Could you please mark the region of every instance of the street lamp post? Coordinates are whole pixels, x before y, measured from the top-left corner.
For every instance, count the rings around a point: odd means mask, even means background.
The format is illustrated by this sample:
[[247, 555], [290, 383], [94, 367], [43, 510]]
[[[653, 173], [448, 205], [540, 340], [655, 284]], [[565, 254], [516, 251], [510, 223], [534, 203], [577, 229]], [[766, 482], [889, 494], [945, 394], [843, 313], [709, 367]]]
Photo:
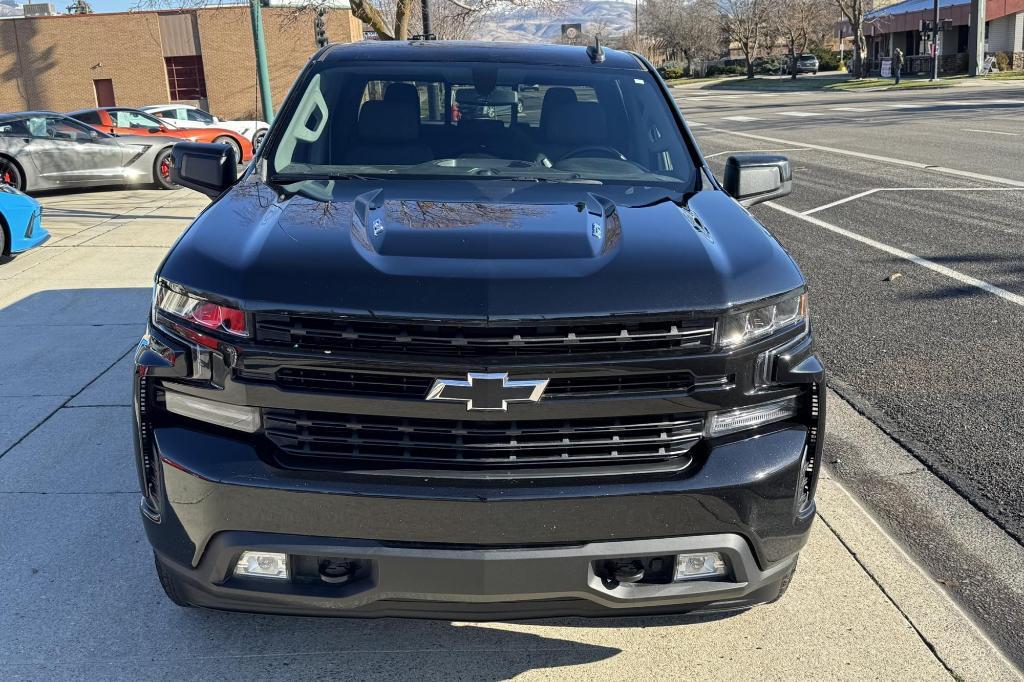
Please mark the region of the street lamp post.
[[934, 0], [934, 11], [932, 32], [933, 67], [931, 80], [934, 81], [938, 80], [939, 74], [939, 14], [939, 0]]
[[260, 94], [262, 112], [264, 119], [268, 124], [272, 123], [274, 114], [271, 95], [262, 18], [260, 0], [249, 0], [257, 73], [257, 77]]

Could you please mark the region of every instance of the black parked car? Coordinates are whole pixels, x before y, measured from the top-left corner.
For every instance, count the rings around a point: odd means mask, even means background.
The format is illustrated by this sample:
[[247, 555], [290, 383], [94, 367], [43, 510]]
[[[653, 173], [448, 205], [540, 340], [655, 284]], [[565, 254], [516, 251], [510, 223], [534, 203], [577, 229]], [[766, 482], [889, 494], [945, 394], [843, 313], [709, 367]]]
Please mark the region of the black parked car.
[[[380, 42], [325, 47], [305, 66], [251, 167], [237, 180], [224, 146], [181, 143], [174, 150], [175, 181], [217, 197], [168, 254], [158, 273], [151, 321], [135, 357], [135, 411], [142, 510], [163, 588], [177, 604], [274, 613], [502, 618], [564, 614], [655, 613], [737, 608], [778, 598], [787, 587], [814, 517], [824, 420], [824, 373], [812, 350], [804, 277], [780, 245], [743, 207], [790, 192], [791, 168], [783, 157], [746, 155], [730, 158], [723, 185], [713, 177], [663, 82], [648, 62], [629, 53], [564, 46]], [[541, 113], [532, 120], [451, 119], [452, 88], [471, 85], [485, 102], [491, 90], [540, 85]]]

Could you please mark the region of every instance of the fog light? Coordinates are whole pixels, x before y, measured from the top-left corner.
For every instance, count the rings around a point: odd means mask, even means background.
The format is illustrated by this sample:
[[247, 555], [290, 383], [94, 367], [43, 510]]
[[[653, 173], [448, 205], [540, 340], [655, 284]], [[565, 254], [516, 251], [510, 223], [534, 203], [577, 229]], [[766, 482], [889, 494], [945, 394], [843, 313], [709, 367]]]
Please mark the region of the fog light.
[[674, 581], [679, 581], [703, 578], [725, 576], [727, 567], [726, 562], [718, 552], [686, 554], [677, 555]]
[[708, 437], [716, 437], [790, 418], [796, 415], [798, 411], [796, 395], [782, 399], [724, 412], [712, 413], [708, 421], [707, 432]]
[[267, 578], [287, 580], [289, 577], [287, 555], [283, 553], [262, 552], [244, 551], [237, 563], [234, 572], [236, 576]]
[[258, 431], [260, 427], [260, 413], [258, 408], [228, 404], [172, 391], [165, 391], [165, 405], [168, 412], [213, 424], [250, 433]]

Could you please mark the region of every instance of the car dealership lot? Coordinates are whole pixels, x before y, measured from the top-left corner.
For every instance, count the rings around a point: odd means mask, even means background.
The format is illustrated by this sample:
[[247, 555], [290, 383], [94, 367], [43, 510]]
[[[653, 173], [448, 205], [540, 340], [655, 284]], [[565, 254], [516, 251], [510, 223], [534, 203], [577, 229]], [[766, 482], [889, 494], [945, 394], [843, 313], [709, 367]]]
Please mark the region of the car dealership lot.
[[[0, 265], [0, 483], [0, 550], [7, 559], [0, 575], [0, 677], [19, 680], [52, 676], [85, 678], [250, 677], [254, 675], [393, 677], [395, 668], [415, 670], [417, 677], [501, 678], [519, 675], [580, 677], [604, 674], [687, 670], [734, 678], [755, 669], [768, 679], [802, 676], [1006, 679], [1016, 674], [934, 581], [925, 576], [829, 476], [819, 490], [821, 514], [790, 591], [779, 603], [734, 615], [595, 620], [568, 619], [492, 624], [384, 620], [358, 621], [266, 617], [179, 609], [167, 602], [156, 581], [138, 513], [138, 490], [130, 442], [130, 352], [142, 332], [149, 305], [152, 274], [165, 252], [207, 200], [195, 193], [133, 190], [41, 196], [52, 241], [41, 249]], [[919, 473], [923, 468], [856, 411], [832, 395], [829, 439], [845, 461], [881, 455], [893, 476]], [[953, 511], [986, 533], [989, 522], [968, 506]], [[993, 552], [1019, 549], [992, 543]]]

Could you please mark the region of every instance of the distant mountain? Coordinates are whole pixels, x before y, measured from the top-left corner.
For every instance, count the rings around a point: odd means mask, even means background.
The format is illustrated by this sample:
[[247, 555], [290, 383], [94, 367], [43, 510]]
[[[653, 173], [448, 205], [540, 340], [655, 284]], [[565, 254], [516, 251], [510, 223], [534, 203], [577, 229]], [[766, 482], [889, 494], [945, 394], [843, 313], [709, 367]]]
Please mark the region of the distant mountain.
[[483, 21], [480, 26], [478, 38], [485, 40], [542, 43], [558, 42], [561, 37], [561, 24], [581, 23], [584, 33], [594, 33], [598, 28], [605, 37], [620, 36], [633, 30], [634, 3], [617, 0], [582, 0], [577, 7], [556, 15], [535, 11], [523, 11], [507, 17], [493, 17]]

